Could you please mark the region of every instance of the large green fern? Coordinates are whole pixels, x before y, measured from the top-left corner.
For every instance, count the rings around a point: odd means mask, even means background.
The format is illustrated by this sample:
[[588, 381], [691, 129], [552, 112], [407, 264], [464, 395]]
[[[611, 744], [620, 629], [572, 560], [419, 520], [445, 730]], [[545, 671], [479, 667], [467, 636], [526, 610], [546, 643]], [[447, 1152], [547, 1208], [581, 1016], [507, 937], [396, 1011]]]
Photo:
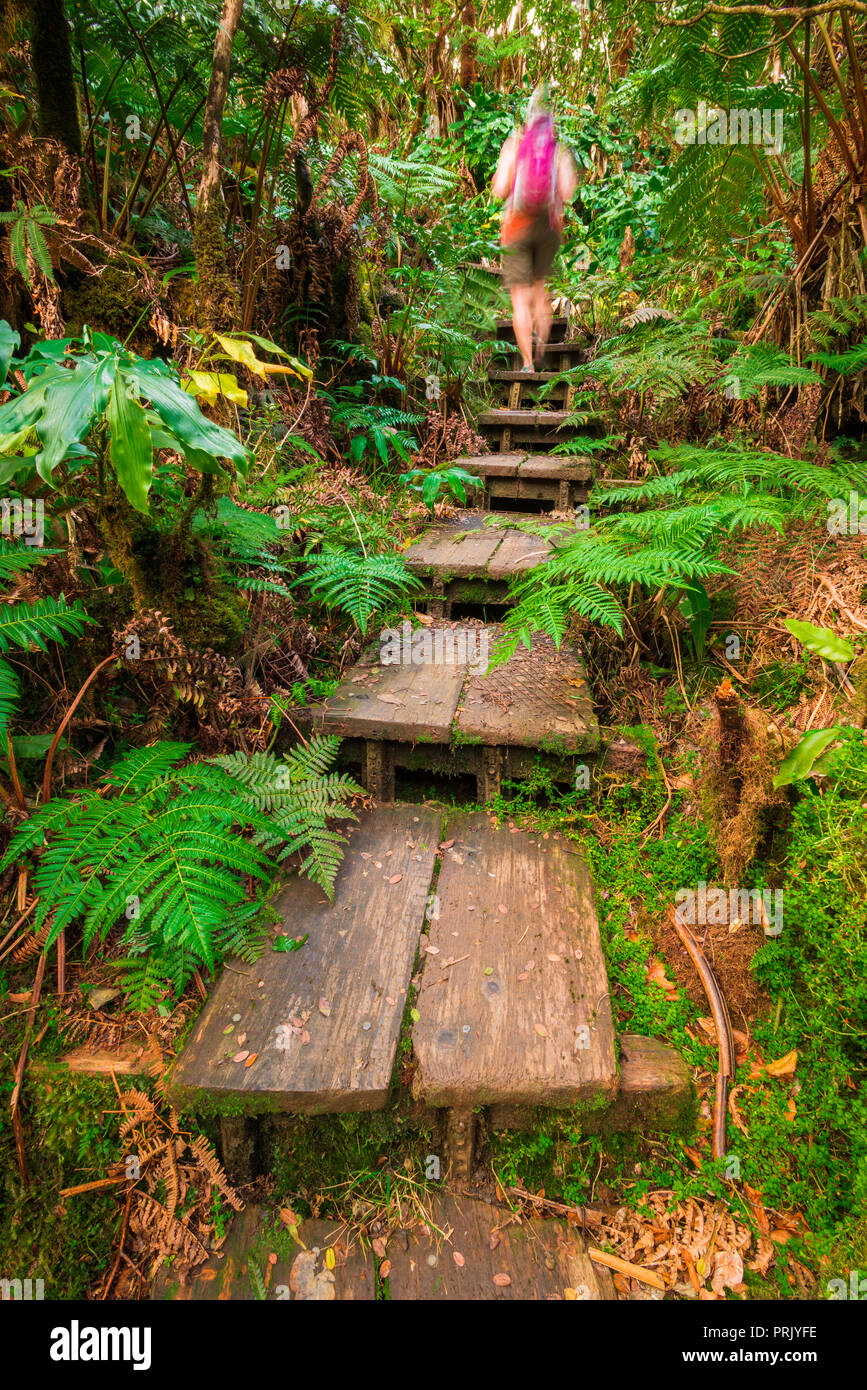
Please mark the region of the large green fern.
[[409, 571], [397, 554], [366, 555], [347, 549], [318, 555], [312, 558], [306, 571], [294, 583], [304, 585], [327, 606], [345, 612], [364, 634], [374, 613], [394, 603], [412, 591], [421, 587], [420, 581]]
[[[344, 840], [326, 824], [330, 818], [351, 816], [348, 801], [359, 789], [346, 777], [328, 772], [339, 746], [337, 739], [312, 740], [309, 748], [280, 762], [263, 753], [252, 764], [242, 755], [179, 767], [191, 746], [165, 742], [128, 754], [103, 775], [102, 785], [49, 801], [29, 818], [13, 836], [0, 870], [31, 854], [35, 859], [32, 882], [38, 901], [33, 921], [35, 932], [47, 926], [46, 949], [68, 928], [79, 925], [84, 949], [123, 926], [131, 993], [139, 1003], [160, 993], [167, 983], [179, 993], [196, 969], [212, 971], [229, 953], [246, 954], [261, 948], [262, 930], [255, 920], [260, 906], [247, 900], [246, 880], [268, 881], [275, 868], [271, 850], [280, 849], [279, 858], [307, 849], [301, 868], [331, 896]], [[150, 967], [135, 958], [153, 956]]]
[[702, 596], [704, 579], [730, 571], [720, 557], [723, 538], [735, 531], [767, 525], [782, 532], [788, 519], [827, 515], [828, 498], [848, 496], [851, 487], [867, 488], [867, 469], [862, 465], [829, 468], [771, 453], [721, 443], [714, 448], [661, 446], [652, 454], [657, 463], [670, 468], [641, 485], [624, 488], [615, 483], [594, 489], [593, 501], [606, 505], [613, 501], [646, 504], [648, 510], [600, 517], [590, 529], [579, 531], [565, 544], [559, 544], [543, 565], [519, 577], [510, 587], [514, 606], [504, 619], [505, 637], [495, 650], [492, 665], [507, 659], [521, 640], [529, 647], [533, 632], [544, 631], [559, 645], [573, 612], [623, 633], [625, 594], [633, 587], [646, 591], [671, 590], [680, 595]]
[[[63, 642], [67, 636], [80, 636], [86, 625], [92, 621], [77, 600], [68, 605], [63, 595], [56, 599], [47, 596], [33, 602], [13, 601], [0, 596], [0, 653], [5, 654], [16, 648], [26, 652], [35, 647], [45, 652], [48, 642]], [[42, 562], [46, 556], [57, 553], [6, 539], [0, 539], [0, 581], [9, 581]], [[0, 659], [0, 739], [5, 738], [8, 725], [15, 712], [19, 686], [17, 673], [10, 663]]]
[[246, 800], [258, 813], [267, 814], [271, 828], [259, 837], [268, 848], [282, 847], [278, 857], [281, 861], [297, 851], [306, 854], [298, 868], [332, 896], [334, 879], [341, 859], [345, 837], [329, 828], [329, 822], [337, 818], [354, 817], [349, 801], [362, 791], [348, 775], [330, 771], [339, 747], [337, 736], [313, 737], [307, 746], [297, 748], [282, 761], [266, 751], [252, 754], [232, 753], [212, 760], [237, 781]]

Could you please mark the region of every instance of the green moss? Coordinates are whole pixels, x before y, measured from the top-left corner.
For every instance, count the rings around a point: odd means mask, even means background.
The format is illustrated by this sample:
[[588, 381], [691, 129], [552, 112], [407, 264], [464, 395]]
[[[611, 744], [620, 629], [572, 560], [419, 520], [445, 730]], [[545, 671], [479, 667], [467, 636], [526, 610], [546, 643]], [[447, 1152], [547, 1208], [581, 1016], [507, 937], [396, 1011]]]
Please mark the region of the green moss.
[[[141, 296], [141, 273], [121, 259], [111, 261], [101, 268], [99, 276], [83, 276], [65, 286], [63, 300], [66, 317], [66, 331], [69, 336], [80, 337], [85, 326], [124, 340], [146, 319], [145, 304]], [[137, 346], [134, 338], [130, 345]]]
[[0, 1133], [5, 1158], [0, 1168], [0, 1264], [4, 1277], [44, 1279], [46, 1299], [83, 1299], [91, 1286], [108, 1268], [119, 1221], [118, 1205], [111, 1192], [90, 1192], [60, 1200], [58, 1190], [104, 1177], [107, 1164], [117, 1157], [116, 1092], [110, 1082], [70, 1075], [66, 1069], [29, 1070], [22, 1093], [26, 1151], [31, 1182], [26, 1186], [18, 1176], [7, 1103], [3, 1108]]

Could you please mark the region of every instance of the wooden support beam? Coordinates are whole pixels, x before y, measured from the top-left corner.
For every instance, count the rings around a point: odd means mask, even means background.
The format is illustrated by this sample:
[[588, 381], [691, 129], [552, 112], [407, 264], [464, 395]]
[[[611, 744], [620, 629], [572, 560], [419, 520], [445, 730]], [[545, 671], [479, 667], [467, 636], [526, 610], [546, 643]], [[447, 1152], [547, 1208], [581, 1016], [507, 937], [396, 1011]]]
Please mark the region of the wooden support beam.
[[447, 1111], [447, 1148], [449, 1167], [449, 1180], [454, 1185], [464, 1185], [470, 1182], [472, 1174], [475, 1144], [476, 1122], [476, 1114], [471, 1108], [453, 1109]]
[[383, 740], [369, 739], [365, 744], [364, 784], [366, 789], [376, 801], [388, 804], [394, 802], [394, 772], [393, 751], [391, 745]]

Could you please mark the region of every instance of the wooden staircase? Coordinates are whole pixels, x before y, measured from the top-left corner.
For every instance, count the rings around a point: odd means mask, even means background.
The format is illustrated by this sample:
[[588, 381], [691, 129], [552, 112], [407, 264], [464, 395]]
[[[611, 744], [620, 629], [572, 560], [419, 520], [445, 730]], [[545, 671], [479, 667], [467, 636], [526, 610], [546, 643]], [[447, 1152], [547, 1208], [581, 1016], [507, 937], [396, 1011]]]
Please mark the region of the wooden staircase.
[[561, 373], [580, 363], [586, 354], [585, 343], [569, 338], [570, 324], [568, 317], [558, 315], [552, 321], [550, 338], [539, 369], [532, 373], [521, 373], [521, 355], [517, 348], [511, 319], [497, 319], [496, 324], [495, 360], [488, 372], [488, 379], [502, 403], [481, 414], [478, 420], [478, 429], [504, 455], [522, 446], [537, 453], [554, 447], [562, 448], [571, 434], [588, 432], [586, 427], [576, 430], [563, 429], [572, 408], [575, 390], [568, 382], [559, 383], [541, 398], [540, 389]]
[[[303, 943], [298, 950], [272, 949], [250, 966], [239, 962], [223, 971], [172, 1070], [170, 1094], [184, 1108], [217, 1106], [226, 1163], [249, 1154], [256, 1115], [310, 1116], [408, 1107], [435, 1128], [451, 1192], [432, 1190], [436, 1220], [391, 1233], [386, 1254], [346, 1242], [345, 1227], [317, 1220], [302, 1223], [296, 1250], [266, 1265], [275, 1297], [310, 1299], [604, 1298], [614, 1296], [607, 1274], [588, 1259], [579, 1234], [554, 1222], [516, 1224], [512, 1213], [464, 1193], [473, 1186], [480, 1129], [533, 1125], [540, 1108], [568, 1115], [586, 1131], [677, 1128], [692, 1100], [690, 1073], [672, 1048], [652, 1039], [616, 1034], [590, 873], [578, 847], [557, 833], [536, 835], [496, 821], [485, 809], [453, 811], [396, 802], [396, 780], [404, 771], [471, 775], [480, 808], [499, 793], [503, 778], [521, 778], [541, 764], [552, 780], [575, 783], [575, 769], [606, 753], [579, 650], [539, 636], [489, 673], [484, 668], [501, 630], [484, 616], [485, 605], [507, 603], [509, 579], [546, 559], [575, 529], [568, 510], [583, 501], [593, 472], [588, 459], [544, 453], [569, 409], [569, 392], [543, 408], [526, 399], [582, 349], [565, 338], [566, 320], [557, 320], [542, 372], [519, 378], [513, 368], [493, 367], [490, 380], [508, 393], [508, 404], [480, 417], [501, 452], [457, 461], [485, 481], [482, 509], [433, 525], [406, 552], [406, 563], [428, 586], [428, 616], [374, 642], [322, 704], [292, 714], [300, 730], [337, 734], [374, 802], [351, 828], [332, 903], [309, 881], [291, 875], [275, 904], [285, 935]], [[163, 1296], [234, 1299], [254, 1296], [249, 1266], [266, 1235], [268, 1211], [251, 1207], [234, 1225], [222, 1260], [216, 1257], [181, 1291], [162, 1284]], [[556, 525], [535, 518], [533, 534], [514, 526], [545, 506], [558, 511]], [[460, 615], [461, 605], [481, 607], [483, 617]]]

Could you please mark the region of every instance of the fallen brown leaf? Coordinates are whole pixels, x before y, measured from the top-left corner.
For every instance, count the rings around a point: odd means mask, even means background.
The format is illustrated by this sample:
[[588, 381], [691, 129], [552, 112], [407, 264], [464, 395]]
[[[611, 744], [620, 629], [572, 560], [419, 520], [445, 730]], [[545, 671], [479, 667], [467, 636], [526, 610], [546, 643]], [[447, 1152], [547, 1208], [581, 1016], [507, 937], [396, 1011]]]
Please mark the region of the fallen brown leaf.
[[774, 1077], [781, 1077], [794, 1074], [797, 1065], [798, 1055], [796, 1050], [792, 1050], [784, 1056], [768, 1064], [765, 1068], [767, 1074]]

